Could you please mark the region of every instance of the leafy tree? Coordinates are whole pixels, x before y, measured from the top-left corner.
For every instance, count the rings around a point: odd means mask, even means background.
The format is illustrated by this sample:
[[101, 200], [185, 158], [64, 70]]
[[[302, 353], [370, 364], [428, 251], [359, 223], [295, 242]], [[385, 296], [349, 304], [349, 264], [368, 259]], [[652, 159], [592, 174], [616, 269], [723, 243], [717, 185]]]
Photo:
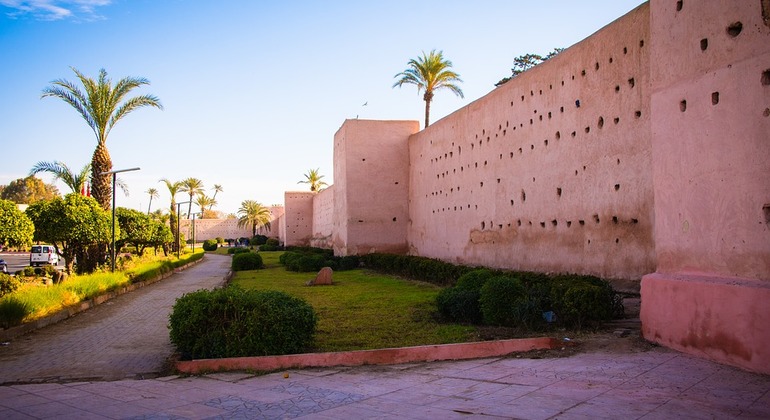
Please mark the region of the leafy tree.
[[413, 84], [417, 86], [418, 90], [418, 94], [424, 90], [423, 98], [426, 103], [425, 110], [425, 128], [429, 125], [430, 106], [435, 91], [446, 87], [462, 99], [464, 96], [462, 90], [455, 84], [462, 81], [458, 74], [451, 70], [452, 62], [448, 60], [444, 59], [442, 51], [437, 52], [433, 49], [427, 56], [423, 50], [422, 56], [408, 61], [407, 66], [409, 68], [393, 77], [400, 78], [392, 87], [400, 87], [404, 84]]
[[[28, 207], [26, 213], [32, 221], [35, 227], [34, 240], [50, 243], [54, 246], [57, 252], [65, 258], [67, 272], [71, 274], [75, 258], [79, 262], [77, 268], [78, 273], [93, 272], [96, 268], [94, 260], [87, 258], [86, 254], [89, 246], [109, 242], [111, 233], [111, 214], [102, 208], [95, 199], [75, 193], [71, 193], [63, 198], [56, 198], [49, 200], [36, 202]], [[116, 238], [120, 235], [119, 226], [116, 226]]]
[[32, 242], [34, 230], [34, 225], [27, 215], [19, 210], [16, 204], [7, 200], [0, 200], [0, 245], [27, 248]]
[[[214, 189], [214, 194], [212, 198], [213, 199], [215, 200], [218, 192], [223, 192], [223, 188], [222, 186], [218, 184], [214, 184], [213, 191]], [[216, 204], [216, 202], [213, 203], [212, 206]], [[211, 206], [210, 205], [209, 210], [211, 210]]]
[[153, 188], [150, 188], [145, 192], [149, 195], [150, 199], [149, 201], [147, 214], [149, 215], [150, 214], [151, 204], [154, 197], [156, 199], [159, 198], [159, 193], [157, 189]]
[[121, 207], [116, 209], [116, 218], [120, 227], [120, 236], [116, 241], [116, 249], [120, 249], [127, 244], [133, 244], [136, 248], [139, 255], [143, 255], [145, 247], [151, 245], [153, 235], [155, 232], [155, 226], [152, 220], [148, 215], [136, 210]]
[[53, 185], [46, 184], [41, 180], [34, 176], [30, 176], [15, 180], [5, 187], [0, 195], [0, 199], [12, 201], [18, 204], [31, 204], [43, 200], [49, 200], [59, 196], [58, 189]]
[[186, 192], [189, 196], [189, 202], [188, 207], [187, 218], [190, 219], [191, 217], [191, 207], [194, 201], [194, 196], [204, 193], [204, 186], [202, 180], [195, 178], [191, 177], [183, 180], [179, 189], [179, 192]]
[[306, 179], [298, 182], [298, 184], [304, 183], [310, 185], [310, 191], [322, 191], [323, 187], [328, 185], [327, 183], [321, 180], [321, 179], [325, 177], [324, 175], [320, 175], [319, 169], [311, 169], [304, 175]]
[[41, 97], [54, 97], [59, 98], [74, 108], [92, 129], [97, 139], [97, 146], [92, 157], [91, 168], [92, 195], [104, 209], [110, 209], [112, 189], [110, 176], [102, 173], [112, 170], [112, 162], [106, 144], [108, 135], [115, 124], [128, 114], [140, 108], [150, 106], [162, 109], [159, 99], [151, 95], [144, 95], [127, 98], [128, 94], [134, 89], [150, 83], [146, 78], [126, 77], [119, 80], [113, 85], [105, 70], [101, 69], [96, 80], [83, 74], [75, 68], [71, 68], [83, 86], [84, 91], [74, 83], [63, 79], [58, 79], [51, 82], [52, 86], [45, 87]]
[[564, 50], [564, 48], [554, 48], [554, 50], [549, 53], [544, 57], [540, 55], [531, 53], [525, 54], [514, 58], [514, 62], [511, 76], [502, 79], [494, 85], [499, 86], [507, 82], [513, 78], [535, 66], [555, 56]]
[[[169, 226], [173, 236], [176, 238], [178, 234], [177, 230], [178, 218], [177, 211], [177, 207], [175, 199], [175, 195], [180, 191], [181, 186], [181, 182], [172, 182], [164, 178], [159, 181], [162, 182], [166, 185], [171, 196], [170, 207], [169, 222]], [[176, 243], [174, 246], [174, 251], [176, 251]]]
[[260, 203], [253, 200], [246, 200], [241, 203], [241, 206], [238, 211], [239, 216], [237, 225], [240, 227], [247, 227], [250, 225], [252, 229], [252, 237], [256, 236], [257, 227], [265, 226], [269, 232], [270, 228], [270, 224], [272, 217], [269, 209]]
[[157, 255], [157, 250], [160, 246], [163, 250], [164, 256], [168, 256], [170, 245], [175, 244], [175, 237], [167, 225], [160, 221], [155, 220], [153, 223], [153, 230], [149, 245], [153, 247], [155, 251], [155, 255]]

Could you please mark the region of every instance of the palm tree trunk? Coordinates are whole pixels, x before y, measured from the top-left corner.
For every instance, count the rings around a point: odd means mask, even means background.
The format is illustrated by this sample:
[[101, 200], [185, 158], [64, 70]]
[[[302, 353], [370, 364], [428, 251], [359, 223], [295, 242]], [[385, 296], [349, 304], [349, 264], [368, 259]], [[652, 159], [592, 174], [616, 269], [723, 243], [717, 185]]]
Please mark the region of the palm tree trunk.
[[171, 201], [170, 210], [169, 225], [172, 235], [174, 239], [174, 243], [172, 247], [172, 251], [175, 252], [177, 251], [177, 237], [178, 233], [177, 230], [178, 216], [176, 213], [176, 204], [174, 200]]
[[431, 100], [426, 98], [425, 100], [426, 104], [425, 109], [425, 124], [424, 128], [427, 128], [429, 124], [430, 107], [431, 101]]
[[150, 213], [151, 206], [152, 200], [152, 196], [150, 196], [150, 201], [149, 201], [147, 214], [149, 215]]
[[102, 173], [112, 170], [112, 164], [109, 152], [104, 142], [99, 142], [93, 154], [92, 160], [91, 191], [93, 198], [106, 210], [111, 209], [111, 199], [112, 189], [109, 175], [102, 175]]

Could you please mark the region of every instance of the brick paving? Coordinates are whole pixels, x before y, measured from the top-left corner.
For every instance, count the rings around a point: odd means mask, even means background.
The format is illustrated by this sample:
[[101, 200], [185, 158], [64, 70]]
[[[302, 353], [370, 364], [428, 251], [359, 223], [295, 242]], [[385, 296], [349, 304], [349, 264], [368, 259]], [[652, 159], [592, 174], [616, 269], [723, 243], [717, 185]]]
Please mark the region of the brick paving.
[[27, 382], [42, 382], [88, 380], [109, 380], [152, 377], [161, 372], [167, 359], [174, 351], [169, 339], [168, 316], [176, 298], [187, 292], [221, 285], [229, 268], [230, 258], [226, 256], [207, 254], [202, 262], [161, 281], [120, 296], [103, 304], [63, 321], [18, 338], [0, 347], [0, 384]]

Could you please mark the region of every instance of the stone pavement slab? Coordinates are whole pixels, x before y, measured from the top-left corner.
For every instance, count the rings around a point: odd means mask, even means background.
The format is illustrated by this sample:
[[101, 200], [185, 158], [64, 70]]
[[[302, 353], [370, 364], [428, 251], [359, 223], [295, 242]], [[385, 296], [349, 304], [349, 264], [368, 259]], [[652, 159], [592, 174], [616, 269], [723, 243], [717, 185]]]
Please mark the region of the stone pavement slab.
[[401, 365], [303, 369], [259, 375], [246, 372], [217, 373], [191, 377], [170, 376], [156, 379], [14, 385], [0, 387], [0, 418], [88, 418], [185, 419], [228, 418], [263, 419], [290, 418], [332, 419], [353, 418], [465, 419], [482, 418], [553, 419], [668, 419], [677, 418], [698, 419], [729, 418], [770, 419], [770, 377], [698, 359], [663, 348], [653, 348], [646, 351], [607, 352], [596, 350], [562, 358], [531, 359], [523, 357], [503, 357], [453, 362], [414, 363]]
[[176, 299], [185, 293], [205, 288], [209, 289], [221, 285], [228, 271], [231, 259], [227, 256], [207, 254], [202, 262], [161, 281], [117, 297], [105, 303], [60, 322], [17, 338], [0, 347], [0, 384], [13, 383], [88, 380], [109, 380], [157, 376], [164, 368], [167, 359], [174, 351], [169, 339], [168, 316]]

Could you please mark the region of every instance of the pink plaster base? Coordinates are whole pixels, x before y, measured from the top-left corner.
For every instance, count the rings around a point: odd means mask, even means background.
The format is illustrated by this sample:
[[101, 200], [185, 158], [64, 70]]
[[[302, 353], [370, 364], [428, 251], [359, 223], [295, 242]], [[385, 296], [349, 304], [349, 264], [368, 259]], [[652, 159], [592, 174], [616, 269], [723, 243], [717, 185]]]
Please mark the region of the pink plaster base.
[[520, 339], [442, 345], [436, 345], [357, 351], [301, 354], [277, 356], [247, 357], [216, 359], [206, 359], [176, 362], [176, 368], [180, 373], [197, 374], [205, 372], [241, 370], [269, 371], [290, 368], [375, 365], [468, 359], [503, 356], [511, 353], [553, 348], [558, 345], [558, 340], [551, 338], [526, 338]]
[[643, 277], [641, 285], [641, 312], [642, 334], [646, 339], [679, 351], [760, 373], [770, 374], [770, 282], [747, 279], [654, 273]]

